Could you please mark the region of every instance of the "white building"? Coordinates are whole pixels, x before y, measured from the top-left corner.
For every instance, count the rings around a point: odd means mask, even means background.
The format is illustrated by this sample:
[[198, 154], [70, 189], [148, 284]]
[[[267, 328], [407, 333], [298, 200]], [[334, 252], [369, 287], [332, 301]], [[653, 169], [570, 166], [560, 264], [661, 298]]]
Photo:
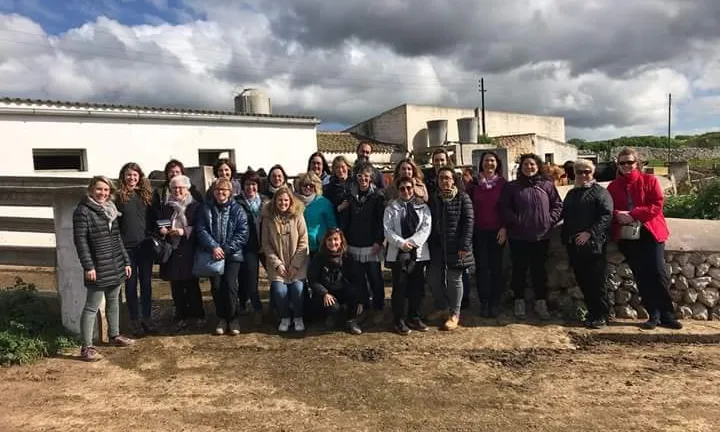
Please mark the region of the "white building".
[[257, 100], [243, 103], [236, 97], [236, 111], [231, 112], [115, 105], [4, 98], [0, 100], [0, 133], [3, 138], [3, 156], [0, 160], [0, 174], [7, 176], [36, 176], [87, 177], [100, 174], [116, 178], [123, 164], [130, 161], [138, 163], [148, 175], [153, 170], [162, 170], [169, 159], [177, 159], [187, 166], [210, 165], [221, 155], [235, 161], [240, 172], [248, 166], [267, 169], [276, 162], [282, 164], [290, 174], [305, 171], [308, 156], [317, 150], [316, 127], [320, 122], [316, 117], [291, 116], [270, 114], [269, 100], [258, 99], [256, 92], [249, 96]]
[[407, 156], [403, 147], [399, 145], [380, 142], [367, 137], [360, 136], [354, 133], [347, 132], [317, 131], [317, 143], [318, 151], [323, 153], [329, 164], [331, 164], [333, 159], [338, 156], [343, 156], [353, 164], [357, 157], [357, 146], [362, 142], [367, 142], [371, 144], [372, 150], [370, 161], [376, 166], [382, 169], [387, 168], [392, 169], [397, 162]]

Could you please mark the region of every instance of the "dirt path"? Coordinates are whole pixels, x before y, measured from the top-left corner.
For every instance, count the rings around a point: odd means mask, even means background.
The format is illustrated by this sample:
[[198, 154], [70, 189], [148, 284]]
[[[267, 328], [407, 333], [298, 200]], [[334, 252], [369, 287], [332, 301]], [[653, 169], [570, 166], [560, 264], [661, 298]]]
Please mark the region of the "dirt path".
[[630, 326], [613, 327], [593, 338], [568, 327], [520, 325], [485, 326], [480, 319], [452, 334], [434, 330], [405, 338], [384, 332], [368, 332], [358, 337], [312, 330], [305, 337], [280, 337], [268, 325], [266, 333], [245, 333], [238, 337], [214, 337], [203, 334], [144, 338], [132, 349], [102, 348], [107, 360], [90, 365], [68, 357], [47, 360], [33, 366], [0, 369], [0, 394], [4, 395], [0, 415], [0, 431], [58, 431], [81, 430], [127, 431], [312, 430], [348, 430], [599, 431], [715, 431], [720, 418], [717, 384], [720, 379], [720, 327], [716, 323], [695, 325], [683, 332], [685, 339], [668, 336], [669, 332], [647, 333]]

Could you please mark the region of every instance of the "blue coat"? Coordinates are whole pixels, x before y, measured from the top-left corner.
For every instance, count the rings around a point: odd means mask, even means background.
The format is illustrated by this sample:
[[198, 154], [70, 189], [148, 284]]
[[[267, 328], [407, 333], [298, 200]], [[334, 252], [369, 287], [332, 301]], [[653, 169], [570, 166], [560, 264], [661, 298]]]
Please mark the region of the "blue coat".
[[329, 200], [322, 196], [317, 196], [314, 200], [307, 204], [303, 213], [307, 228], [309, 243], [309, 251], [316, 252], [319, 248], [325, 234], [329, 229], [338, 227], [335, 215], [335, 210]]
[[241, 206], [231, 199], [224, 205], [219, 206], [213, 201], [205, 202], [196, 221], [195, 231], [197, 236], [198, 247], [211, 252], [214, 248], [221, 247], [224, 252], [226, 260], [238, 262], [243, 261], [243, 248], [247, 243], [249, 235], [248, 218]]

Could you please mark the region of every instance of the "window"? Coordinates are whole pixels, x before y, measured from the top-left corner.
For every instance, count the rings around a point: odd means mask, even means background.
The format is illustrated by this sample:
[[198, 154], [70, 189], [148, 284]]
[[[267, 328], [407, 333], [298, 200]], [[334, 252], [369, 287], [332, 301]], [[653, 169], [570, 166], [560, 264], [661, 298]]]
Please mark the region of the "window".
[[544, 158], [545, 162], [550, 164], [554, 164], [554, 154], [552, 153], [545, 153]]
[[87, 171], [87, 158], [85, 149], [33, 149], [33, 165], [35, 171]]
[[218, 159], [225, 158], [235, 162], [234, 150], [208, 150], [204, 149], [202, 150], [198, 150], [198, 160], [200, 166], [212, 166]]

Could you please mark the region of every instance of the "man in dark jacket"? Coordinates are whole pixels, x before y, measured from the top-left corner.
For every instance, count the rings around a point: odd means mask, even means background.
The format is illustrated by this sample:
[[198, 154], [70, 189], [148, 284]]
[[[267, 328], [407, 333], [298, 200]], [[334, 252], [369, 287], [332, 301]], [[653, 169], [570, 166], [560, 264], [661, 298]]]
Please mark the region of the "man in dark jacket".
[[[370, 163], [370, 156], [372, 152], [372, 145], [368, 142], [360, 142], [356, 149], [357, 157], [353, 173], [356, 175], [362, 162]], [[382, 172], [373, 166], [372, 169], [372, 181], [376, 188], [380, 190], [384, 189], [387, 186]]]
[[436, 309], [446, 315], [442, 329], [452, 330], [458, 327], [463, 293], [462, 275], [464, 270], [474, 265], [472, 240], [474, 223], [474, 214], [471, 200], [466, 193], [459, 191], [455, 183], [455, 173], [451, 167], [443, 167], [437, 171], [438, 191], [430, 195], [430, 206], [432, 218], [432, 229], [430, 239], [430, 251], [431, 261], [428, 273], [428, 279], [433, 295]]

